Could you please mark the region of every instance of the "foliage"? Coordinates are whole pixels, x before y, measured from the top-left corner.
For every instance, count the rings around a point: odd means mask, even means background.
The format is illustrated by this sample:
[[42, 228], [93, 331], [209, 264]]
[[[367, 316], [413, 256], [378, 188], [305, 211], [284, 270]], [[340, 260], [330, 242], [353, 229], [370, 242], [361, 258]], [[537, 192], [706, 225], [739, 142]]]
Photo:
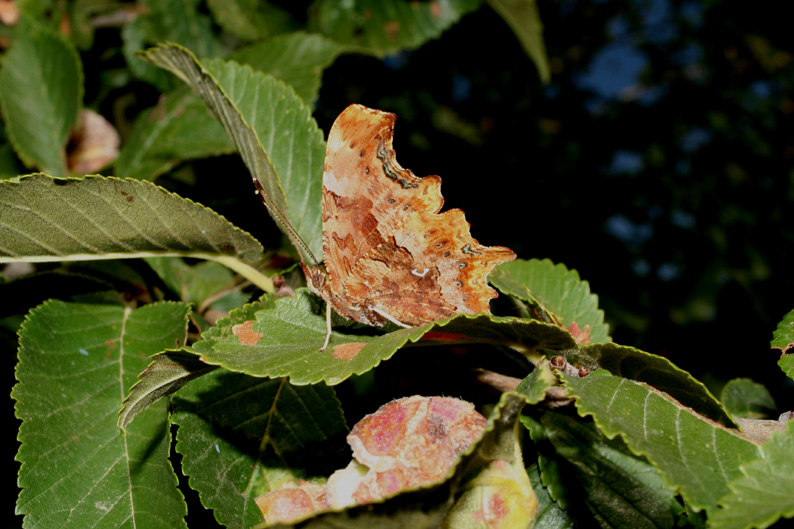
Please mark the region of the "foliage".
[[[598, 299], [577, 271], [545, 259], [520, 259], [499, 266], [488, 279], [502, 293], [491, 314], [461, 315], [413, 328], [371, 328], [333, 317], [330, 347], [320, 351], [327, 330], [323, 301], [307, 290], [297, 263], [322, 254], [321, 183], [327, 119], [357, 95], [325, 96], [324, 74], [340, 59], [399, 62], [408, 50], [432, 48], [471, 17], [498, 17], [540, 87], [555, 71], [547, 56], [535, 0], [502, 0], [313, 2], [308, 10], [255, 1], [29, 1], [13, 3], [17, 19], [3, 19], [6, 50], [0, 74], [4, 132], [0, 140], [0, 262], [7, 263], [1, 286], [9, 303], [2, 323], [19, 334], [13, 396], [19, 421], [19, 494], [15, 507], [24, 527], [264, 527], [261, 498], [269, 493], [322, 486], [324, 503], [302, 520], [267, 519], [303, 527], [581, 527], [765, 527], [792, 514], [792, 424], [773, 423], [774, 434], [762, 440], [743, 434], [741, 428], [776, 408], [765, 386], [742, 377], [726, 384], [719, 401], [695, 376], [663, 356], [613, 342]], [[419, 392], [414, 379], [429, 378], [435, 395], [459, 392], [485, 414], [477, 442], [460, 448], [439, 481], [392, 491], [368, 506], [325, 500], [350, 488], [362, 465], [351, 461], [345, 437], [358, 420], [392, 398]], [[781, 350], [780, 368], [792, 379], [790, 312], [775, 331], [772, 347]], [[437, 126], [477, 144], [478, 133], [450, 112], [438, 112]], [[526, 216], [527, 233], [551, 231], [547, 219]], [[109, 51], [95, 48], [111, 30], [118, 41]], [[446, 436], [447, 426], [435, 418], [429, 434]], [[515, 183], [501, 176], [489, 184], [504, 191]], [[95, 129], [92, 124], [101, 113], [115, 118]]]

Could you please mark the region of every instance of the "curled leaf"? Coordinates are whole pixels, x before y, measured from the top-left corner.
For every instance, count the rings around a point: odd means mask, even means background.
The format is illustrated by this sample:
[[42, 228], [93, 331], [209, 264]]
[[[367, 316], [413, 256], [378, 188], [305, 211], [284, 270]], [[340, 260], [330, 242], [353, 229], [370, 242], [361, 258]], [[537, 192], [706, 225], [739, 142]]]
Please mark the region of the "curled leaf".
[[348, 437], [356, 461], [369, 469], [353, 493], [352, 497], [356, 504], [369, 503], [405, 490], [437, 482], [447, 474], [461, 453], [479, 437], [485, 427], [486, 419], [476, 411], [471, 403], [454, 398], [414, 396], [393, 401], [383, 406], [376, 412], [367, 416], [355, 425]]
[[70, 172], [80, 174], [95, 173], [115, 160], [119, 154], [120, 138], [118, 133], [111, 123], [98, 113], [88, 109], [82, 109], [79, 114], [77, 123], [71, 133], [67, 153], [67, 161]]

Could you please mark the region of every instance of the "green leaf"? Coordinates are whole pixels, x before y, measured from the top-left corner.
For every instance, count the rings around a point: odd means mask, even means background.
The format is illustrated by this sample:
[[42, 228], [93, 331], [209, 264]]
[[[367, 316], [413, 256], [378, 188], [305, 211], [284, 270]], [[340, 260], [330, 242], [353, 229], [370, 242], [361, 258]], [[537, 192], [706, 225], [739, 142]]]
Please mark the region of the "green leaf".
[[534, 528], [532, 529], [571, 529], [575, 527], [575, 521], [569, 512], [561, 508], [559, 504], [553, 500], [544, 486], [543, 486], [538, 465], [533, 465], [527, 469], [530, 480], [533, 485], [536, 496], [538, 500], [538, 512]]
[[788, 354], [782, 356], [778, 362], [779, 367], [781, 368], [788, 377], [794, 379], [794, 355]]
[[235, 151], [235, 146], [220, 124], [198, 97], [184, 86], [162, 96], [155, 107], [141, 114], [136, 120], [115, 164], [117, 177], [151, 180], [168, 171], [181, 162], [186, 160], [231, 153]]
[[[229, 135], [200, 98], [185, 86], [164, 95], [153, 109], [143, 113], [136, 121], [116, 163], [116, 176], [152, 180], [166, 172], [182, 161], [230, 153], [237, 149]], [[291, 86], [307, 105], [312, 105], [318, 94], [323, 71], [344, 50], [343, 46], [320, 35], [301, 33], [294, 33], [276, 37], [239, 50], [232, 59], [280, 79]], [[256, 123], [263, 123], [263, 115], [245, 117]], [[275, 117], [271, 116], [266, 118], [272, 121]]]
[[169, 424], [165, 400], [141, 414], [125, 435], [116, 425], [116, 417], [124, 395], [148, 361], [147, 357], [175, 344], [185, 337], [189, 306], [177, 303], [158, 303], [135, 310], [118, 306], [78, 304], [50, 301], [30, 312], [20, 331], [19, 363], [16, 372], [19, 383], [13, 389], [17, 416], [23, 421], [19, 435], [21, 445], [17, 458], [22, 464], [19, 475], [21, 489], [16, 512], [26, 515], [25, 527], [130, 527], [165, 528], [184, 527], [185, 505], [168, 458], [170, 445]]
[[615, 376], [586, 377], [580, 378], [562, 374], [562, 378], [565, 386], [576, 399], [576, 407], [581, 416], [593, 416], [596, 425], [608, 439], [621, 435], [629, 448], [636, 454], [645, 456], [661, 473], [666, 484], [681, 495], [693, 510], [713, 510], [721, 497], [728, 492], [727, 483], [739, 476], [739, 465], [759, 456], [758, 446], [742, 437], [736, 432], [705, 419], [675, 401], [665, 394], [643, 384]]
[[548, 360], [545, 357], [540, 359], [531, 374], [521, 381], [516, 391], [525, 395], [527, 399], [527, 404], [536, 404], [544, 400], [546, 396], [546, 392], [557, 380], [556, 375], [551, 371]]
[[741, 466], [742, 476], [728, 484], [730, 492], [720, 500], [720, 508], [710, 520], [710, 529], [747, 529], [754, 528], [765, 529], [781, 518], [794, 518], [794, 440], [794, 421], [788, 421], [785, 431], [776, 433], [760, 447], [761, 458], [746, 463]]
[[226, 219], [208, 209], [147, 182], [94, 176], [77, 179], [54, 179], [46, 175], [38, 174], [0, 182], [0, 262], [25, 260], [35, 262], [142, 257], [160, 255], [177, 255], [214, 260], [244, 275], [265, 290], [273, 290], [271, 281], [254, 268], [263, 264], [263, 247], [248, 234], [230, 224]]
[[579, 490], [571, 490], [570, 484], [575, 482], [575, 477], [569, 468], [561, 467], [561, 460], [556, 456], [556, 452], [548, 436], [548, 432], [537, 418], [523, 414], [519, 420], [527, 430], [537, 452], [538, 469], [540, 480], [550, 499], [564, 511], [571, 511], [581, 507], [578, 498]]
[[341, 3], [334, 0], [318, 0], [313, 4], [309, 23], [311, 30], [324, 34], [341, 43], [359, 47], [378, 56], [383, 56], [395, 53], [405, 48], [415, 48], [436, 37], [455, 23], [465, 14], [479, 7], [479, 0], [451, 0], [444, 2], [406, 2], [402, 0], [360, 0]]
[[208, 0], [207, 4], [215, 20], [220, 26], [231, 34], [244, 40], [260, 40], [278, 33], [282, 33], [294, 28], [296, 24], [288, 12], [267, 2], [259, 0]]
[[[574, 345], [570, 335], [556, 326], [535, 321], [489, 316], [459, 316], [419, 327], [399, 330], [378, 336], [351, 333], [347, 328], [342, 332], [336, 326], [327, 350], [320, 352], [326, 333], [325, 315], [318, 314], [320, 308], [316, 297], [301, 288], [295, 298], [283, 298], [262, 310], [254, 304], [231, 314], [229, 319], [219, 321], [217, 327], [205, 332], [193, 348], [207, 363], [256, 376], [276, 377], [289, 376], [292, 383], [302, 385], [323, 381], [329, 384], [337, 384], [354, 374], [365, 373], [393, 355], [396, 351], [410, 342], [416, 342], [424, 337], [428, 345], [455, 343], [494, 343], [526, 349], [564, 349]], [[242, 325], [253, 331], [254, 335], [241, 336]]]
[[548, 412], [541, 416], [540, 421], [556, 452], [556, 458], [564, 465], [571, 465], [584, 492], [584, 499], [597, 518], [609, 527], [654, 528], [676, 526], [681, 519], [683, 508], [661, 478], [660, 473], [646, 461], [632, 454], [619, 438], [608, 440], [592, 425], [560, 413]]
[[234, 53], [231, 58], [238, 63], [250, 65], [251, 67], [280, 79], [292, 87], [300, 98], [309, 106], [313, 106], [319, 92], [323, 71], [342, 53], [347, 51], [347, 47], [322, 35], [300, 32], [277, 36], [241, 49]]
[[764, 418], [768, 415], [765, 411], [776, 410], [775, 402], [766, 387], [747, 378], [737, 378], [728, 382], [723, 389], [721, 395], [721, 400], [726, 408], [734, 417], [756, 419]]
[[[219, 119], [237, 146], [248, 169], [266, 191], [263, 197], [271, 213], [296, 247], [305, 254], [300, 239], [305, 242], [313, 255], [320, 255], [322, 246], [321, 210], [320, 206], [322, 170], [325, 148], [322, 133], [314, 121], [308, 108], [291, 88], [274, 78], [235, 63], [217, 60], [201, 65], [188, 50], [172, 44], [149, 49], [142, 57], [174, 73], [198, 92]], [[287, 220], [299, 237], [288, 228]]]
[[489, 276], [489, 282], [503, 293], [531, 303], [537, 298], [545, 309], [552, 312], [557, 318], [559, 323], [569, 329], [575, 323], [583, 333], [589, 334], [589, 341], [594, 343], [609, 342], [608, 327], [604, 322], [604, 314], [598, 307], [598, 297], [591, 293], [588, 282], [581, 280], [576, 270], [569, 270], [562, 264], [556, 265], [547, 259], [541, 260], [526, 260], [518, 259], [512, 262], [499, 264]]
[[642, 382], [668, 394], [685, 406], [710, 419], [729, 427], [736, 427], [736, 424], [720, 403], [708, 390], [704, 385], [690, 374], [676, 366], [666, 358], [648, 353], [631, 347], [610, 343], [606, 344], [591, 344], [579, 346], [578, 350], [567, 351], [562, 353], [570, 363], [583, 365], [590, 368], [602, 368], [614, 375]]
[[167, 92], [173, 89], [176, 85], [170, 75], [159, 68], [142, 60], [136, 55], [150, 45], [148, 37], [149, 25], [146, 17], [137, 17], [121, 29], [122, 45], [122, 51], [127, 63], [127, 68], [134, 77], [153, 85], [161, 92]]
[[778, 349], [785, 353], [792, 347], [794, 347], [794, 309], [791, 312], [787, 313], [779, 323], [773, 334], [773, 338], [769, 347]]
[[524, 50], [534, 63], [542, 82], [547, 84], [550, 80], [550, 69], [543, 39], [543, 25], [540, 19], [535, 0], [488, 0], [489, 4], [509, 25], [521, 43]]
[[[203, 313], [207, 302], [222, 299], [227, 296], [244, 297], [241, 302], [248, 301], [248, 296], [235, 289], [236, 284], [233, 273], [228, 269], [215, 262], [200, 262], [189, 266], [183, 259], [174, 257], [151, 257], [145, 259], [163, 281], [181, 300], [197, 305], [199, 313]], [[241, 304], [236, 302], [235, 307]]]
[[77, 118], [82, 100], [83, 88], [82, 67], [76, 52], [71, 44], [57, 33], [23, 20], [15, 35], [14, 42], [4, 60], [0, 75], [0, 100], [4, 119], [11, 142], [24, 163], [59, 176], [68, 176], [68, 169], [66, 163], [65, 148], [69, 133]]
[[344, 465], [343, 458], [349, 457], [347, 450], [341, 451], [347, 431], [341, 408], [332, 388], [322, 385], [295, 387], [280, 379], [263, 379], [217, 370], [186, 385], [173, 398], [176, 409], [173, 419], [178, 426], [176, 450], [183, 456], [182, 467], [205, 507], [213, 509], [217, 520], [229, 528], [248, 528], [262, 521], [262, 516], [253, 499], [293, 479], [316, 479]]
[[23, 171], [17, 157], [10, 144], [0, 145], [0, 180], [16, 177]]
[[122, 50], [128, 64], [129, 69], [136, 77], [152, 84], [163, 92], [169, 91], [173, 86], [170, 78], [161, 70], [137, 58], [135, 54], [150, 46], [163, 42], [173, 42], [189, 48], [198, 56], [204, 58], [222, 56], [226, 51], [213, 32], [211, 18], [201, 12], [198, 5], [200, 0], [142, 0], [141, 4], [145, 9], [145, 14], [137, 17], [122, 28], [123, 45]]
[[475, 446], [469, 449], [456, 469], [454, 477], [463, 481], [453, 491], [456, 495], [455, 503], [444, 521], [444, 527], [466, 527], [487, 509], [495, 504], [503, 506], [503, 513], [490, 513], [494, 518], [484, 525], [522, 529], [532, 529], [537, 515], [538, 502], [523, 461], [520, 438], [520, 414], [527, 401], [525, 396], [516, 391], [502, 394], [499, 402], [490, 417], [484, 433]]
[[181, 351], [166, 351], [152, 356], [152, 361], [146, 369], [139, 374], [139, 381], [131, 388], [119, 414], [118, 423], [120, 428], [126, 429], [135, 417], [140, 413], [163, 397], [174, 393], [188, 382], [215, 370], [216, 366], [209, 366], [201, 361], [193, 354]]

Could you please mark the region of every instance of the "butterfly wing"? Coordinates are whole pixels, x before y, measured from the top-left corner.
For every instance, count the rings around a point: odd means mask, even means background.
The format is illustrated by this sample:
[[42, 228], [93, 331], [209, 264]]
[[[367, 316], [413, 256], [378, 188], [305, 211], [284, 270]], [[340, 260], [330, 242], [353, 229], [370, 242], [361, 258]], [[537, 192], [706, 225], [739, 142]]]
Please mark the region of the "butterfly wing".
[[412, 326], [433, 321], [459, 313], [489, 313], [489, 301], [498, 294], [487, 285], [486, 277], [496, 264], [515, 259], [515, 254], [507, 248], [481, 246], [470, 234], [470, 226], [461, 210], [454, 209], [439, 213], [443, 204], [438, 175], [419, 178], [396, 162], [392, 144], [395, 115], [353, 104], [337, 118], [329, 134], [323, 180], [323, 225], [324, 259], [328, 275], [328, 296], [338, 313], [364, 323], [381, 324], [389, 320]]

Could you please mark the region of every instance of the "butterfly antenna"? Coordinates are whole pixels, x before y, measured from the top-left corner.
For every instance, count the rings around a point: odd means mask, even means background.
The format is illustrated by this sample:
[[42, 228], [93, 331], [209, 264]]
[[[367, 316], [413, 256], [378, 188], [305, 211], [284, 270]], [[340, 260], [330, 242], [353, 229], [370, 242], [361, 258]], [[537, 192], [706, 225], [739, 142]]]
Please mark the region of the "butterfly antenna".
[[290, 224], [285, 215], [276, 204], [261, 184], [256, 178], [252, 178], [254, 184], [256, 188], [255, 192], [263, 203], [273, 214], [276, 219], [285, 229], [293, 245], [299, 247], [312, 262], [313, 266], [318, 267], [319, 263], [305, 242], [295, 230], [293, 226]]

